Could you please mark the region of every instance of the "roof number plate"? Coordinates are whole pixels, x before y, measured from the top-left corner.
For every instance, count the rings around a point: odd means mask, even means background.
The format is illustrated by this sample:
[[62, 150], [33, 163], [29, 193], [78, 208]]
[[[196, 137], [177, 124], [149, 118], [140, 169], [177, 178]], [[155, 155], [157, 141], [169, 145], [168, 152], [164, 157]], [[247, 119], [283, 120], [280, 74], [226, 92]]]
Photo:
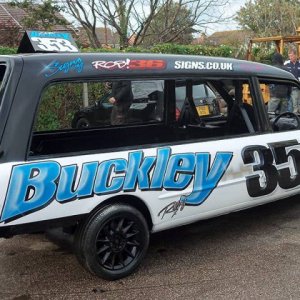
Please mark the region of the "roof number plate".
[[70, 33], [66, 32], [53, 32], [31, 31], [26, 31], [24, 35], [17, 53], [22, 53], [45, 52], [79, 52], [75, 42]]

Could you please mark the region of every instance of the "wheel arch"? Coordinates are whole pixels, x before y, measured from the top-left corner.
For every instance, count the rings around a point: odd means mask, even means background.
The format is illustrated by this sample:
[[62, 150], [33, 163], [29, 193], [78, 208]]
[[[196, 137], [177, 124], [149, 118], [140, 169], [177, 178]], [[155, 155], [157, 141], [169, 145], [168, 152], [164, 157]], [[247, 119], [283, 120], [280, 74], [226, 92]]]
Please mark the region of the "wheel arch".
[[142, 213], [147, 223], [150, 232], [152, 230], [153, 224], [153, 223], [150, 211], [148, 207], [143, 200], [140, 199], [140, 198], [133, 195], [117, 195], [119, 196], [112, 197], [102, 202], [96, 207], [91, 211], [89, 215], [91, 215], [103, 208], [103, 207], [117, 203], [126, 204], [131, 206], [135, 208]]

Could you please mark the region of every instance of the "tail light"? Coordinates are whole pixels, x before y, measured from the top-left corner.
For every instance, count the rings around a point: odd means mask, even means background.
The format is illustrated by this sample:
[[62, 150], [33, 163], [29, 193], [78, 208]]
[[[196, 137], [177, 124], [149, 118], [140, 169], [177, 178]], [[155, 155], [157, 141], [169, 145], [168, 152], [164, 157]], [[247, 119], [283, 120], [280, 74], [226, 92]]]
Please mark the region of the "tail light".
[[180, 111], [176, 106], [176, 115], [175, 115], [176, 117], [176, 121], [178, 121], [180, 116]]

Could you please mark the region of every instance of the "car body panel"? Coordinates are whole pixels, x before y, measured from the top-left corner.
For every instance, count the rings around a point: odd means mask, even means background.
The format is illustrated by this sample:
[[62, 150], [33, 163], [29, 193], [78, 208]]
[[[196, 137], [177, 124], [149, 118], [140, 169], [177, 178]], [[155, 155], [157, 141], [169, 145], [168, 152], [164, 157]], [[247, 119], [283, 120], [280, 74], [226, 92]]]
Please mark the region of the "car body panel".
[[[271, 133], [266, 130], [259, 131], [252, 135], [192, 140], [147, 144], [140, 144], [138, 139], [134, 145], [81, 153], [77, 152], [67, 154], [30, 157], [29, 148], [36, 111], [44, 88], [59, 81], [103, 80], [124, 79], [140, 80], [144, 78], [164, 80], [190, 78], [246, 77], [256, 90], [253, 94], [257, 101], [263, 102], [259, 95], [259, 86], [255, 80], [256, 77], [286, 80], [300, 86], [288, 72], [265, 65], [231, 59], [193, 56], [121, 54], [50, 54], [6, 57], [5, 60], [11, 60], [18, 70], [12, 72], [16, 79], [14, 84], [11, 79], [6, 92], [11, 91], [10, 97], [5, 96], [3, 100], [9, 108], [0, 110], [3, 117], [0, 161], [1, 165], [0, 218], [0, 228], [4, 229], [26, 224], [62, 219], [73, 216], [89, 214], [102, 203], [114, 197], [124, 197], [133, 196], [143, 201], [150, 213], [154, 231], [162, 230], [210, 217], [261, 204], [298, 193], [299, 186], [281, 188], [280, 183], [273, 183], [281, 180], [279, 174], [282, 168], [289, 170], [293, 179], [296, 159], [289, 159], [288, 163], [276, 165], [274, 157], [268, 168], [272, 164], [273, 176], [264, 170], [264, 155], [268, 155], [268, 160], [274, 152], [274, 145], [279, 143], [286, 156], [295, 155], [292, 150], [298, 151], [299, 130], [289, 132]], [[171, 101], [175, 107], [175, 99], [166, 98], [166, 112], [170, 114], [163, 120], [160, 126], [172, 128], [176, 116], [171, 111]], [[141, 101], [132, 104], [132, 111], [146, 109], [145, 103]], [[103, 99], [100, 105], [109, 117], [110, 106]], [[78, 117], [89, 111], [96, 114], [96, 105], [78, 113]], [[269, 128], [264, 123], [259, 128]], [[85, 131], [75, 131], [84, 136]], [[61, 138], [69, 132], [61, 132]], [[153, 127], [149, 126], [149, 137]], [[273, 186], [269, 190], [269, 180]], [[251, 190], [253, 186], [258, 190]]]

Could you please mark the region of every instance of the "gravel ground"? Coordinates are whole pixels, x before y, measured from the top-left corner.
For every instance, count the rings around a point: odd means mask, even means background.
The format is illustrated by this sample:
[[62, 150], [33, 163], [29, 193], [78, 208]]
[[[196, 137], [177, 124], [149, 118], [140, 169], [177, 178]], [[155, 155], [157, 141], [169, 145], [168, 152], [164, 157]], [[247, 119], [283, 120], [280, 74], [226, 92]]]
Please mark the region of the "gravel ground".
[[37, 299], [203, 299], [300, 299], [300, 201], [295, 197], [252, 209], [201, 222], [156, 234], [152, 236], [147, 256], [136, 273], [124, 279], [112, 282], [105, 281], [90, 274], [81, 267], [71, 251], [68, 243], [52, 243], [44, 234], [16, 236], [10, 239], [0, 239], [0, 300], [15, 299], [22, 300]]

